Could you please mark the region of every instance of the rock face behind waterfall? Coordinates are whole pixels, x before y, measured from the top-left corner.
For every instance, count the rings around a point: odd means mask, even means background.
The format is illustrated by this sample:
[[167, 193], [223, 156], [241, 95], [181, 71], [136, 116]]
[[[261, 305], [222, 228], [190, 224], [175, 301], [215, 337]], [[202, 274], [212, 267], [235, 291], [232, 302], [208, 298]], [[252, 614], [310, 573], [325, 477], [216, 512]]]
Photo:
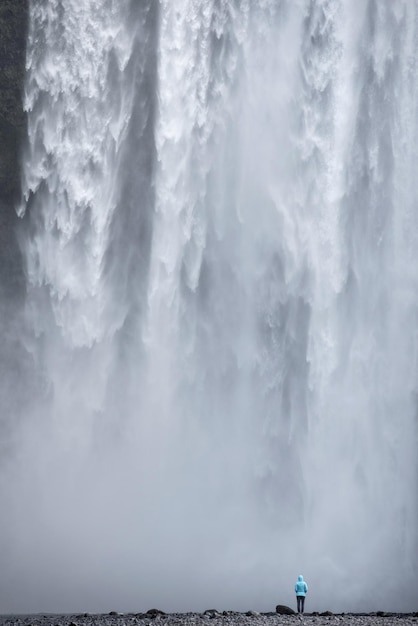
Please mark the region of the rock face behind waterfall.
[[0, 289], [12, 290], [20, 273], [20, 266], [14, 231], [17, 218], [14, 208], [14, 204], [19, 194], [20, 184], [20, 174], [19, 159], [21, 142], [26, 128], [25, 117], [22, 104], [22, 95], [25, 66], [25, 53], [27, 25], [28, 4], [26, 0], [2, 0], [0, 8]]
[[23, 110], [22, 97], [25, 68], [25, 51], [27, 31], [28, 0], [2, 0], [0, 4], [0, 342], [2, 346], [0, 356], [0, 393], [1, 409], [0, 426], [1, 448], [2, 454], [8, 450], [8, 436], [10, 423], [23, 407], [24, 387], [22, 372], [25, 363], [21, 342], [21, 330], [19, 313], [24, 291], [24, 284], [21, 255], [17, 244], [16, 229], [18, 220], [15, 207], [20, 194], [20, 156], [22, 141], [26, 132], [26, 117]]

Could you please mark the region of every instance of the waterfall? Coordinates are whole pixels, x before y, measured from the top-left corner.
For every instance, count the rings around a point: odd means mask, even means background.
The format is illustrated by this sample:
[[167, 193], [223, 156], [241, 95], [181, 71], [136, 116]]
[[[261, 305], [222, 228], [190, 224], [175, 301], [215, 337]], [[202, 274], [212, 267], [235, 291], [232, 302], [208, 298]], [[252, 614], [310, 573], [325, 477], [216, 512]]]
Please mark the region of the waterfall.
[[19, 236], [27, 277], [24, 338], [35, 376], [33, 402], [16, 427], [14, 461], [8, 469], [8, 514], [1, 548], [9, 572], [0, 585], [4, 611], [145, 610], [155, 605], [167, 611], [217, 608], [271, 610], [278, 602], [294, 606], [293, 584], [301, 570], [310, 585], [307, 610], [362, 611], [415, 610], [413, 586], [417, 576], [418, 213], [416, 209], [418, 146], [418, 11], [411, 0], [159, 0], [31, 0], [24, 105], [28, 115], [28, 134], [23, 156]]

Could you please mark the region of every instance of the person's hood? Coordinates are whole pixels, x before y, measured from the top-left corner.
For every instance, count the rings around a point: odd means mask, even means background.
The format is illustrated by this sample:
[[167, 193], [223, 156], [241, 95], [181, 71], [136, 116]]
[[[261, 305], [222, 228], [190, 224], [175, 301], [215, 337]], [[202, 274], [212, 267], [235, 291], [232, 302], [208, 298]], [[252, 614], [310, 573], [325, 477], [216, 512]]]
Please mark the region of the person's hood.
[[303, 576], [301, 575], [298, 576], [298, 581], [301, 582], [303, 581]]

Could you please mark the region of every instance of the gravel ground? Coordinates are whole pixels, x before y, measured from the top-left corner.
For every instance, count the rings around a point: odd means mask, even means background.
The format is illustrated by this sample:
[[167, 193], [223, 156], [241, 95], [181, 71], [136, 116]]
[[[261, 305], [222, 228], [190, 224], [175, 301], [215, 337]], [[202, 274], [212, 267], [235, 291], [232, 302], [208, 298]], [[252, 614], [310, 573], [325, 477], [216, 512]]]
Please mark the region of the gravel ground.
[[338, 626], [417, 626], [418, 618], [418, 613], [408, 614], [385, 613], [379, 614], [332, 614], [328, 613], [296, 615], [281, 615], [274, 613], [258, 613], [254, 612], [240, 613], [226, 611], [221, 614], [214, 611], [206, 611], [205, 613], [165, 614], [153, 613], [139, 614], [115, 614], [95, 615], [91, 614], [75, 615], [48, 615], [0, 616], [0, 626], [207, 626]]

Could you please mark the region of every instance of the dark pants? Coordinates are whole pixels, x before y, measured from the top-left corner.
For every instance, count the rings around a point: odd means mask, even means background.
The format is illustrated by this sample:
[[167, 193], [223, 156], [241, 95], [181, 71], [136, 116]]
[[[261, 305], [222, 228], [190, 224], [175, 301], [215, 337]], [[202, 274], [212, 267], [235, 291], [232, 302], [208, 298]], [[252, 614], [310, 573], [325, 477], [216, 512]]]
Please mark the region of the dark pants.
[[298, 613], [302, 613], [304, 612], [304, 608], [305, 596], [296, 596], [297, 602], [297, 611]]

